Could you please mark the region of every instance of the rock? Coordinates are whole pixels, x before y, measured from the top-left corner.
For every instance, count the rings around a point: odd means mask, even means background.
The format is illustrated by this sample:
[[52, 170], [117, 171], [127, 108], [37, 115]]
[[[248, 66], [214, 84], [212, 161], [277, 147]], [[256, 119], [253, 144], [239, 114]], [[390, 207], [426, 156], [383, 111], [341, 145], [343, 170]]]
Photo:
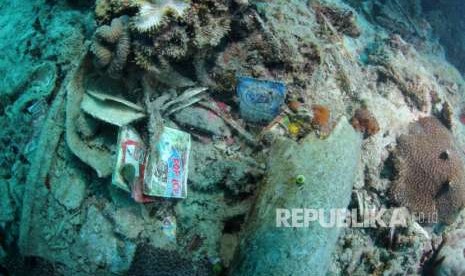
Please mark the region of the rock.
[[82, 251], [92, 264], [98, 267], [109, 267], [110, 271], [120, 273], [128, 269], [135, 251], [135, 244], [128, 242], [121, 242], [114, 236], [112, 226], [111, 224], [94, 205], [88, 209], [86, 221], [82, 227], [79, 236], [80, 238], [77, 246], [81, 246]]
[[220, 137], [230, 137], [231, 133], [229, 129], [226, 125], [224, 121], [214, 113], [203, 108], [195, 107], [187, 107], [175, 114], [174, 119], [180, 124], [186, 127], [190, 128], [212, 135]]
[[86, 181], [85, 177], [81, 174], [75, 171], [75, 173], [68, 173], [68, 170], [64, 170], [58, 173], [57, 177], [52, 179], [50, 184], [51, 191], [55, 199], [59, 201], [66, 209], [72, 210], [80, 207], [82, 202], [86, 195]]
[[10, 221], [14, 219], [14, 211], [13, 207], [11, 203], [11, 199], [9, 193], [9, 186], [7, 181], [1, 180], [0, 181], [0, 223], [2, 222], [6, 222]]
[[440, 276], [465, 275], [465, 229], [458, 229], [448, 234], [445, 241], [443, 246], [439, 252], [437, 256], [437, 260], [443, 259], [440, 263], [436, 268], [435, 275]]
[[144, 229], [143, 222], [137, 214], [132, 210], [128, 208], [121, 208], [117, 209], [114, 215], [115, 228], [115, 232], [121, 235], [130, 239], [134, 239], [138, 237], [139, 233]]
[[[306, 137], [299, 143], [293, 141], [287, 138], [281, 138], [272, 145], [269, 162], [267, 181], [261, 188], [253, 211], [248, 219], [247, 226], [239, 246], [239, 253], [232, 267], [232, 275], [326, 275], [331, 259], [331, 255], [336, 245], [341, 228], [335, 227], [324, 228], [315, 220], [306, 227], [289, 228], [276, 226], [276, 208], [283, 208], [287, 209], [300, 208], [322, 209], [326, 212], [334, 208], [346, 208], [350, 201], [352, 188], [360, 157], [361, 143], [361, 136], [355, 132], [346, 119], [342, 118], [329, 137], [324, 140], [318, 139], [313, 133]], [[305, 183], [297, 186], [293, 180], [297, 175], [304, 175]]]

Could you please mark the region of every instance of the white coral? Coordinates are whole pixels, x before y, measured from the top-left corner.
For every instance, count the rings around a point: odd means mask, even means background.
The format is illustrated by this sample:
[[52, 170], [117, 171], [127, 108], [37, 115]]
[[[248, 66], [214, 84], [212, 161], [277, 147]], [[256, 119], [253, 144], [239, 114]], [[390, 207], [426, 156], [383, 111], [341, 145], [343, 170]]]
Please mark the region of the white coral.
[[146, 2], [142, 2], [140, 5], [138, 14], [133, 18], [133, 26], [140, 32], [148, 32], [156, 28], [162, 24], [164, 18], [168, 15], [172, 15], [178, 17], [182, 17], [187, 10], [190, 6], [190, 4], [184, 1], [174, 0], [165, 0], [163, 1], [159, 1], [156, 3]]

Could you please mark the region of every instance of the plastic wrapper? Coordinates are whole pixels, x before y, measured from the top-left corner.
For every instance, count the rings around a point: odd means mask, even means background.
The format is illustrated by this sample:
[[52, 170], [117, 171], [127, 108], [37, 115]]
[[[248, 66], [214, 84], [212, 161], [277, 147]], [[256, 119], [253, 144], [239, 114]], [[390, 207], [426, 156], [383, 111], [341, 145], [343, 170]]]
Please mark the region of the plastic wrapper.
[[240, 99], [240, 112], [242, 117], [247, 121], [254, 123], [267, 123], [274, 119], [279, 114], [281, 105], [284, 103], [286, 92], [286, 87], [284, 83], [275, 81], [263, 80], [256, 79], [249, 77], [239, 77], [238, 79], [237, 92]]
[[185, 198], [187, 194], [188, 161], [191, 144], [191, 139], [188, 133], [168, 127], [164, 127], [163, 131], [158, 141], [152, 141], [151, 144], [157, 147], [157, 156], [149, 156], [148, 160], [151, 164], [147, 167], [145, 175], [146, 175], [144, 189], [143, 191], [145, 195], [172, 198]]

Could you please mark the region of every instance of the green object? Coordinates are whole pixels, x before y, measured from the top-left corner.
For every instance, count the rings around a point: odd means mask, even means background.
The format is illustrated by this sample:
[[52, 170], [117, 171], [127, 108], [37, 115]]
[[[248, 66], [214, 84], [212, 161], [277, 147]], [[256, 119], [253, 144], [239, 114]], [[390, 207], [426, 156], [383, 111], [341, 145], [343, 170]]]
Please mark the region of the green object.
[[217, 263], [215, 264], [214, 264], [212, 268], [215, 275], [219, 275], [222, 272], [223, 268], [222, 264], [221, 263]]
[[126, 182], [128, 184], [132, 184], [132, 183], [134, 180], [136, 175], [136, 171], [135, 167], [131, 164], [127, 164], [123, 166], [121, 170], [121, 174]]
[[[249, 275], [268, 276], [297, 275], [325, 276], [330, 265], [332, 254], [336, 246], [342, 228], [336, 227], [324, 227], [316, 220], [301, 226], [293, 223], [290, 217], [287, 221], [290, 227], [277, 226], [277, 210], [309, 209], [322, 210], [327, 214], [331, 209], [345, 209], [349, 205], [352, 189], [360, 158], [362, 136], [352, 128], [347, 119], [343, 117], [327, 138], [322, 140], [312, 133], [297, 142], [287, 138], [279, 138], [272, 146], [269, 154], [267, 179], [261, 189], [253, 210], [245, 225], [244, 233], [239, 244], [239, 251], [232, 265], [230, 275], [235, 276]], [[282, 185], [300, 174], [305, 177], [305, 183], [301, 185]]]
[[301, 185], [305, 183], [305, 176], [303, 175], [298, 175], [295, 179], [295, 183], [299, 185]]

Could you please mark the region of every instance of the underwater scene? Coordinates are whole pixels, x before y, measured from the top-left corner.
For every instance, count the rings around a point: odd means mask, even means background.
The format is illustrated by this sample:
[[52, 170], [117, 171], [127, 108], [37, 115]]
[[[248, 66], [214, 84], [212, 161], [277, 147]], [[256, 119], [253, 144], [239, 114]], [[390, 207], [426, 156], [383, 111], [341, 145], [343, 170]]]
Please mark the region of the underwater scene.
[[0, 276], [108, 275], [113, 276], [273, 276], [412, 275], [465, 276], [465, 2], [461, 0], [0, 0]]

